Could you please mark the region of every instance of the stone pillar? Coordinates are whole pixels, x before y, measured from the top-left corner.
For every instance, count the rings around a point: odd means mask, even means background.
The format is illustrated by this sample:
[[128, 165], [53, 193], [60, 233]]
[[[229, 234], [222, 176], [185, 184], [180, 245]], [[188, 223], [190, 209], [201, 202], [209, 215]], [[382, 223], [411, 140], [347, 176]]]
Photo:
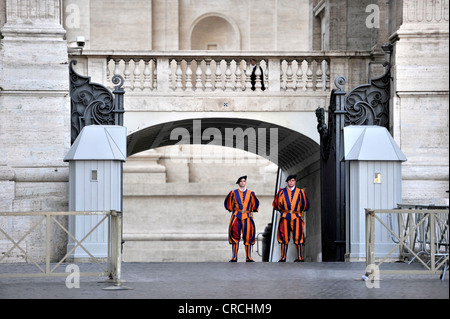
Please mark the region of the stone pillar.
[[396, 142], [400, 145], [408, 160], [403, 167], [403, 202], [410, 203], [448, 205], [449, 161], [449, 133], [448, 129], [449, 91], [449, 66], [448, 62], [449, 50], [449, 1], [426, 1], [404, 0], [402, 9], [403, 22], [399, 29], [391, 36], [391, 40], [394, 44], [393, 65], [393, 74], [394, 82], [392, 103], [393, 131]]
[[[67, 192], [68, 169], [62, 160], [70, 145], [70, 115], [67, 44], [64, 39], [65, 31], [61, 25], [61, 0], [41, 0], [29, 1], [5, 0], [3, 4], [4, 14], [0, 31], [3, 38], [0, 39], [0, 114], [1, 118], [0, 131], [0, 211], [60, 211], [67, 210]], [[43, 256], [40, 245], [46, 241], [38, 239], [26, 244], [28, 249], [38, 256]], [[17, 229], [25, 225], [16, 225]]]
[[154, 0], [152, 3], [152, 18], [153, 22], [152, 29], [152, 42], [153, 40], [152, 49], [155, 50], [179, 50], [179, 15], [180, 17], [179, 8], [179, 0]]
[[280, 59], [268, 59], [268, 67], [269, 85], [268, 90], [271, 91], [280, 91], [280, 85], [281, 63]]
[[156, 63], [157, 73], [157, 77], [158, 81], [157, 84], [157, 88], [158, 92], [168, 92], [170, 89], [170, 62], [168, 58], [159, 58]]

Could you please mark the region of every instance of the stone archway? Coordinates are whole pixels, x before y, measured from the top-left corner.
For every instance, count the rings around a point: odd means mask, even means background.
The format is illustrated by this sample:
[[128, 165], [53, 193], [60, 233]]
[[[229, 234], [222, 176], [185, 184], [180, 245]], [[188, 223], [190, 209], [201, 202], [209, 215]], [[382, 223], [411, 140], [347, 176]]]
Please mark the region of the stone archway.
[[234, 21], [227, 17], [219, 13], [210, 13], [201, 16], [195, 20], [191, 27], [189, 35], [190, 43], [190, 50], [241, 50], [240, 32], [238, 27]]
[[[125, 219], [124, 236], [125, 242], [124, 261], [227, 261], [229, 257], [229, 246], [227, 240], [227, 224], [229, 216], [223, 207], [223, 201], [227, 193], [235, 187], [235, 176], [251, 171], [249, 175], [249, 188], [256, 191], [262, 203], [261, 213], [258, 217], [262, 223], [257, 228], [257, 233], [263, 232], [265, 227], [273, 218], [271, 204], [276, 188], [277, 166], [285, 173], [301, 173], [302, 187], [309, 187], [310, 201], [315, 201], [312, 216], [319, 219], [310, 223], [311, 237], [311, 244], [317, 241], [311, 253], [311, 260], [315, 261], [318, 253], [316, 246], [320, 248], [320, 186], [317, 182], [321, 173], [318, 169], [319, 151], [318, 144], [299, 132], [274, 124], [252, 119], [220, 118], [201, 118], [180, 120], [151, 126], [129, 134], [127, 144], [128, 157], [126, 165], [134, 163], [133, 168], [124, 167], [124, 209]], [[238, 149], [238, 156], [242, 156], [243, 162], [226, 162], [225, 158], [233, 148]], [[186, 149], [188, 161], [179, 161]], [[198, 147], [206, 151], [197, 157]], [[162, 152], [166, 147], [172, 147], [168, 152]], [[254, 153], [259, 156], [251, 157], [249, 153]], [[210, 255], [205, 257], [205, 251], [209, 251]], [[248, 164], [247, 159], [256, 162]]]

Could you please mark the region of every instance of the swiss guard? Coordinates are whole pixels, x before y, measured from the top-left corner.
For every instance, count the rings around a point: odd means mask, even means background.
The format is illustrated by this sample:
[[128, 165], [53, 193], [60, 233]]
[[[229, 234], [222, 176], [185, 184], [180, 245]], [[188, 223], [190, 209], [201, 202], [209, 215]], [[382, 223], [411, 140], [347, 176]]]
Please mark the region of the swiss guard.
[[225, 209], [232, 213], [229, 225], [228, 234], [229, 242], [232, 246], [232, 258], [229, 262], [237, 262], [238, 256], [239, 244], [241, 233], [244, 242], [246, 254], [246, 262], [254, 262], [251, 257], [251, 249], [255, 242], [255, 224], [253, 218], [253, 212], [258, 212], [259, 202], [254, 192], [251, 191], [246, 188], [246, 184], [247, 176], [243, 176], [238, 179], [236, 183], [239, 187], [229, 193], [224, 202]]
[[298, 262], [303, 262], [303, 248], [305, 223], [303, 213], [309, 210], [309, 202], [304, 190], [296, 187], [296, 175], [289, 175], [286, 180], [288, 186], [279, 190], [272, 204], [273, 208], [280, 212], [280, 219], [278, 233], [278, 241], [281, 245], [281, 257], [279, 262], [285, 262], [286, 260], [287, 249], [292, 234], [294, 243], [296, 246], [298, 258], [293, 261]]

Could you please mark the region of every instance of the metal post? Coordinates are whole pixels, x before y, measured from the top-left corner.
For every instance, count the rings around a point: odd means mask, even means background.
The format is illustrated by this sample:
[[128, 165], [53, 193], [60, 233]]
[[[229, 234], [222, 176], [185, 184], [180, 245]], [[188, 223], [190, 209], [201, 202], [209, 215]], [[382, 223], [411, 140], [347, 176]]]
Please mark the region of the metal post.
[[345, 261], [346, 245], [346, 229], [345, 217], [346, 213], [345, 200], [346, 193], [345, 168], [345, 161], [343, 161], [342, 149], [343, 141], [343, 131], [345, 124], [345, 117], [347, 113], [345, 109], [345, 102], [346, 94], [344, 86], [347, 80], [344, 76], [340, 76], [335, 79], [335, 84], [338, 89], [333, 92], [336, 96], [336, 108], [334, 112], [335, 118], [335, 168], [336, 177], [335, 181], [336, 195], [336, 235], [334, 239], [334, 243], [336, 247], [336, 260], [341, 261]]
[[124, 99], [123, 94], [124, 96], [125, 92], [122, 86], [124, 83], [124, 79], [119, 75], [114, 75], [112, 79], [112, 82], [115, 86], [113, 93], [115, 97], [114, 100], [114, 121], [115, 125], [118, 125], [123, 126], [123, 120], [124, 106], [124, 102], [123, 104]]
[[366, 209], [366, 267], [375, 263], [374, 250], [375, 235], [374, 228], [375, 224], [374, 215], [374, 211], [370, 209]]
[[375, 264], [375, 213], [372, 209], [370, 216], [370, 228], [371, 230], [370, 234], [371, 238], [370, 239], [370, 250], [371, 248], [370, 254], [371, 264]]
[[50, 214], [46, 214], [46, 268], [45, 273], [48, 274], [50, 273], [50, 239], [51, 235], [50, 228]]
[[112, 247], [111, 256], [112, 268], [111, 270], [113, 278], [114, 285], [103, 288], [103, 290], [129, 290], [134, 288], [122, 286], [121, 273], [122, 247], [122, 212], [112, 211], [111, 214], [111, 235]]
[[114, 246], [115, 252], [115, 285], [120, 285], [121, 271], [121, 259], [122, 255], [121, 253], [122, 223], [122, 216], [120, 212], [117, 212], [115, 219], [116, 229], [115, 248]]
[[430, 212], [429, 214], [430, 222], [430, 228], [429, 226], [430, 232], [430, 237], [431, 263], [431, 271], [433, 271], [434, 272], [436, 270], [435, 267], [436, 266], [435, 261], [436, 246], [435, 245], [435, 214], [434, 212]]
[[370, 251], [369, 247], [370, 241], [369, 242], [370, 236], [370, 219], [369, 210], [367, 209], [365, 209], [365, 227], [366, 245], [365, 249], [366, 251], [366, 268], [370, 263]]
[[108, 267], [107, 271], [109, 274], [109, 278], [112, 279], [112, 277], [111, 276], [113, 267], [112, 262], [112, 251], [111, 253], [112, 247], [112, 243], [111, 245], [112, 237], [111, 231], [112, 229], [112, 220], [111, 211], [108, 216], [108, 229], [107, 250], [107, 257]]

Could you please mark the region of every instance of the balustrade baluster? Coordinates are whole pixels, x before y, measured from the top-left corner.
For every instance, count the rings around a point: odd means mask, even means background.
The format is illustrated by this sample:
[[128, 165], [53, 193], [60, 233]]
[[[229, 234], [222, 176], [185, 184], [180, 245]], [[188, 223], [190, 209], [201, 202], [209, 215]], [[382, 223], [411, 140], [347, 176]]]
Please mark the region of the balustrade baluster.
[[175, 90], [177, 91], [181, 91], [183, 88], [182, 77], [182, 73], [181, 64], [182, 60], [175, 60], [176, 64], [176, 73], [175, 71], [176, 79]]
[[269, 86], [269, 72], [268, 61], [264, 61], [265, 63], [264, 81], [264, 85], [266, 90], [268, 90]]
[[292, 60], [288, 60], [287, 62], [286, 79], [286, 90], [292, 90], [294, 89], [293, 82], [293, 77], [292, 64]]
[[286, 60], [280, 60], [280, 90], [286, 90], [286, 86], [284, 81], [283, 64], [283, 62]]
[[312, 64], [313, 60], [311, 59], [307, 59], [307, 67], [306, 78], [307, 76], [306, 83], [306, 89], [308, 90], [312, 90], [313, 86], [313, 79]]
[[141, 75], [140, 68], [140, 59], [133, 59], [134, 63], [133, 77], [131, 85], [132, 90], [139, 89], [143, 90], [142, 89], [140, 75]]
[[226, 91], [230, 91], [232, 90], [231, 79], [232, 72], [231, 71], [231, 60], [227, 59], [226, 62], [225, 80], [225, 89]]
[[192, 91], [193, 86], [192, 81], [192, 74], [191, 64], [191, 60], [186, 60], [187, 64], [186, 73], [186, 90]]
[[212, 73], [210, 65], [211, 63], [211, 59], [205, 59], [206, 66], [205, 73], [205, 91], [209, 92], [212, 91], [212, 87], [211, 78]]
[[156, 83], [158, 83], [157, 79], [158, 81], [157, 66], [157, 59], [153, 59], [153, 90], [157, 90], [158, 84]]
[[121, 75], [120, 68], [120, 63], [121, 59], [115, 59], [113, 60], [114, 62], [114, 69], [113, 74], [116, 75]]
[[235, 60], [236, 65], [235, 76], [235, 89], [238, 90], [242, 90], [246, 89], [242, 86], [242, 77], [241, 79], [242, 73], [240, 60], [238, 63], [238, 60]]
[[199, 60], [195, 60], [197, 61], [196, 78], [196, 90], [200, 90], [201, 88], [203, 91], [202, 76], [201, 64], [202, 60], [200, 58]]
[[323, 61], [319, 61], [321, 60], [317, 61], [316, 79], [316, 89], [318, 90], [323, 89], [323, 73], [322, 69]]
[[223, 60], [219, 59], [215, 61], [216, 65], [215, 76], [215, 89], [218, 90], [222, 89], [224, 88], [222, 80], [221, 62]]
[[143, 85], [142, 90], [151, 90], [151, 75], [152, 75], [149, 64], [151, 60], [149, 59], [145, 59], [144, 62], [143, 81]]
[[255, 89], [256, 91], [260, 91], [262, 87], [261, 78], [262, 73], [261, 75], [260, 63], [258, 62], [256, 63], [255, 76]]
[[295, 84], [296, 90], [303, 90], [303, 72], [302, 68], [303, 64], [303, 59], [299, 59], [297, 62], [298, 65], [296, 73], [296, 86]]
[[131, 89], [130, 77], [131, 73], [129, 67], [130, 59], [128, 58], [129, 59], [124, 59], [124, 61], [125, 65], [123, 75], [124, 73], [124, 85], [123, 85], [125, 90], [130, 89]]
[[252, 86], [251, 83], [251, 76], [252, 72], [251, 65], [250, 61], [246, 61], [246, 69], [245, 74], [246, 78], [245, 83], [245, 90], [250, 91]]

